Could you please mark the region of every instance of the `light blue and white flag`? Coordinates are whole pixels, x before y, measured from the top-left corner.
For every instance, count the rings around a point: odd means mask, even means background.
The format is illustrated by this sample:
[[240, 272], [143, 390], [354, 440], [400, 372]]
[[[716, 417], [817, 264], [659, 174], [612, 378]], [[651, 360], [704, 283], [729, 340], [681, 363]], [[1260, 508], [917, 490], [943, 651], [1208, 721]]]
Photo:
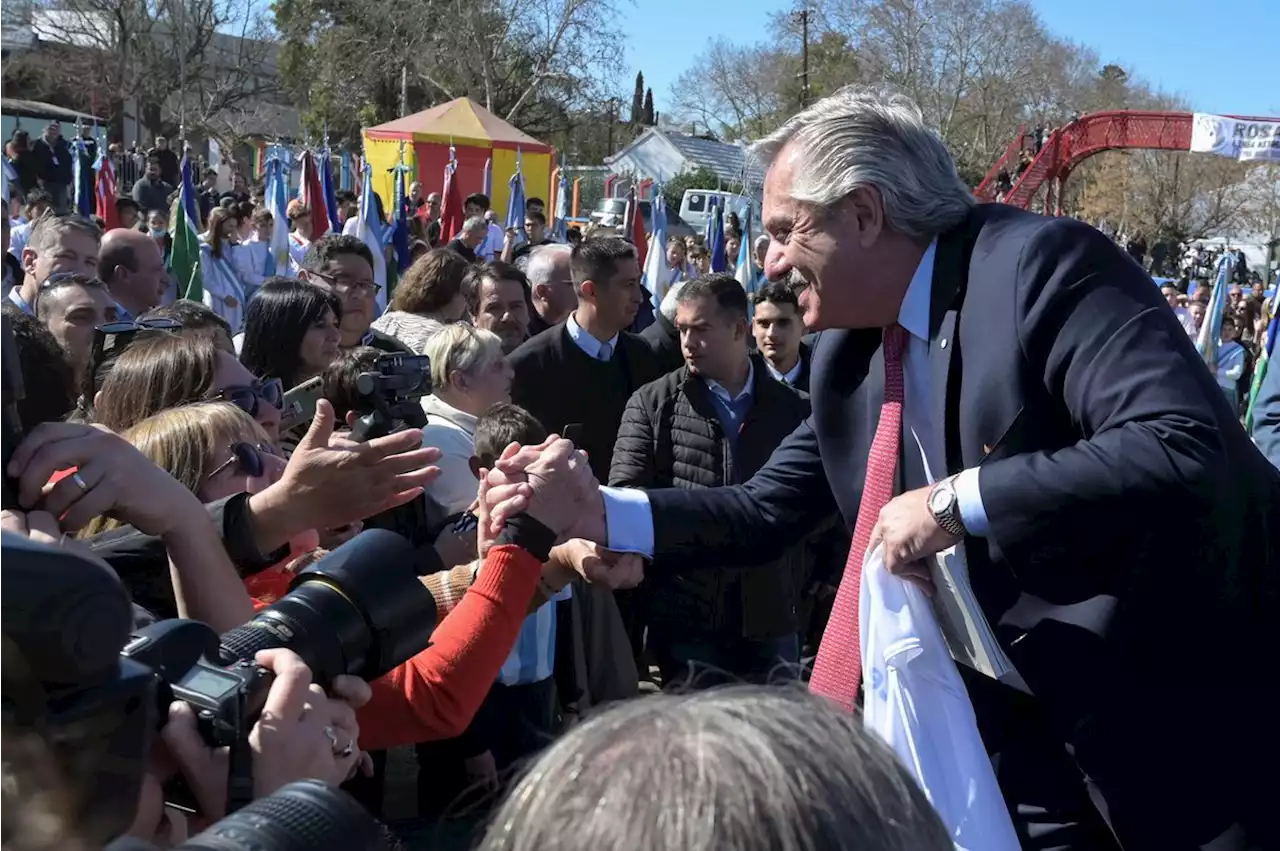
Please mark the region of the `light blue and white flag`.
[[269, 148], [265, 165], [266, 172], [264, 201], [273, 218], [273, 227], [269, 245], [269, 258], [266, 264], [266, 275], [289, 275], [289, 221], [287, 215], [287, 208], [290, 198], [290, 172], [292, 164], [292, 155], [286, 147], [276, 145]]
[[1216, 369], [1223, 320], [1227, 298], [1236, 263], [1235, 252], [1226, 252], [1218, 262], [1217, 273], [1197, 343], [1197, 348], [1202, 357], [1211, 369]]
[[651, 216], [652, 234], [644, 271], [643, 282], [652, 294], [651, 302], [655, 310], [659, 309], [664, 298], [671, 285], [671, 271], [667, 263], [667, 219], [664, 199], [660, 185], [654, 185], [652, 193], [652, 211]]
[[509, 181], [509, 200], [504, 227], [509, 230], [514, 228], [517, 234], [515, 244], [518, 245], [525, 240], [523, 229], [525, 210], [525, 185], [522, 170], [522, 162], [521, 155], [517, 151], [516, 169]]

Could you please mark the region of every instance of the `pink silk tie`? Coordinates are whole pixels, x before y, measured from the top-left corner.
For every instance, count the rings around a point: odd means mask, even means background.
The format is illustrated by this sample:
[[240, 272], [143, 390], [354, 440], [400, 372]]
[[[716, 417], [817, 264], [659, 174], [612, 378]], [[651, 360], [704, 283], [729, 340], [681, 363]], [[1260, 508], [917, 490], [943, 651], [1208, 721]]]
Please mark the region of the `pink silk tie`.
[[851, 547], [845, 569], [817, 655], [810, 681], [810, 691], [832, 700], [850, 712], [854, 711], [861, 678], [861, 659], [858, 617], [862, 569], [872, 532], [880, 512], [893, 496], [901, 433], [904, 390], [902, 359], [908, 335], [904, 328], [896, 324], [884, 330], [883, 350], [885, 373], [884, 401], [868, 458], [865, 480]]

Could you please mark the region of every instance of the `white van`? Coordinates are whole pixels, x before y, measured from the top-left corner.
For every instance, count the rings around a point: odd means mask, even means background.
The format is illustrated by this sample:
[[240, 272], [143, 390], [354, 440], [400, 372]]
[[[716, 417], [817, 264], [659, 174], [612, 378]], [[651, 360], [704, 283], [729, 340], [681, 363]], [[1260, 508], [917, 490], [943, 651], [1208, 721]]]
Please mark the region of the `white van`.
[[739, 218], [744, 218], [745, 211], [749, 206], [752, 210], [752, 216], [758, 230], [760, 219], [760, 205], [755, 199], [739, 194], [715, 190], [690, 189], [685, 191], [680, 208], [680, 217], [699, 234], [704, 233], [713, 202], [726, 213], [733, 212], [738, 214]]

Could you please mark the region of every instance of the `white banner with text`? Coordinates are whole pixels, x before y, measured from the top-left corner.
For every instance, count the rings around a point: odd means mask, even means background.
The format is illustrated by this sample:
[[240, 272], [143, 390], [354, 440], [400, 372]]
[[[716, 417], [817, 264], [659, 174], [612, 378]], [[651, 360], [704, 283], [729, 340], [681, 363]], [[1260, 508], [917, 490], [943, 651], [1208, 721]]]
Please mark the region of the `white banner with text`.
[[1202, 113], [1194, 113], [1190, 151], [1211, 153], [1243, 161], [1280, 162], [1280, 119], [1266, 120], [1247, 120]]

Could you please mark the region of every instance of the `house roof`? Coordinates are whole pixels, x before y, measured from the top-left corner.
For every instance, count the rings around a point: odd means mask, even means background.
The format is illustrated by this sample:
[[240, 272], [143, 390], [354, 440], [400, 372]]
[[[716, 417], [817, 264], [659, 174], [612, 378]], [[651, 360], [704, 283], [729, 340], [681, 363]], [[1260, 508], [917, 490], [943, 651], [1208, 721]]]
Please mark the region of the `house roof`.
[[519, 147], [533, 151], [550, 152], [550, 147], [532, 137], [490, 112], [468, 97], [462, 97], [417, 113], [375, 126], [366, 131], [372, 138], [395, 138], [407, 135], [481, 146], [497, 144], [507, 147]]
[[645, 132], [616, 154], [605, 161], [611, 163], [625, 156], [631, 149], [656, 136], [671, 145], [694, 168], [705, 167], [716, 173], [719, 178], [727, 183], [745, 183], [750, 186], [760, 186], [764, 179], [764, 171], [748, 154], [746, 148], [739, 145], [678, 133], [667, 129], [648, 128]]

